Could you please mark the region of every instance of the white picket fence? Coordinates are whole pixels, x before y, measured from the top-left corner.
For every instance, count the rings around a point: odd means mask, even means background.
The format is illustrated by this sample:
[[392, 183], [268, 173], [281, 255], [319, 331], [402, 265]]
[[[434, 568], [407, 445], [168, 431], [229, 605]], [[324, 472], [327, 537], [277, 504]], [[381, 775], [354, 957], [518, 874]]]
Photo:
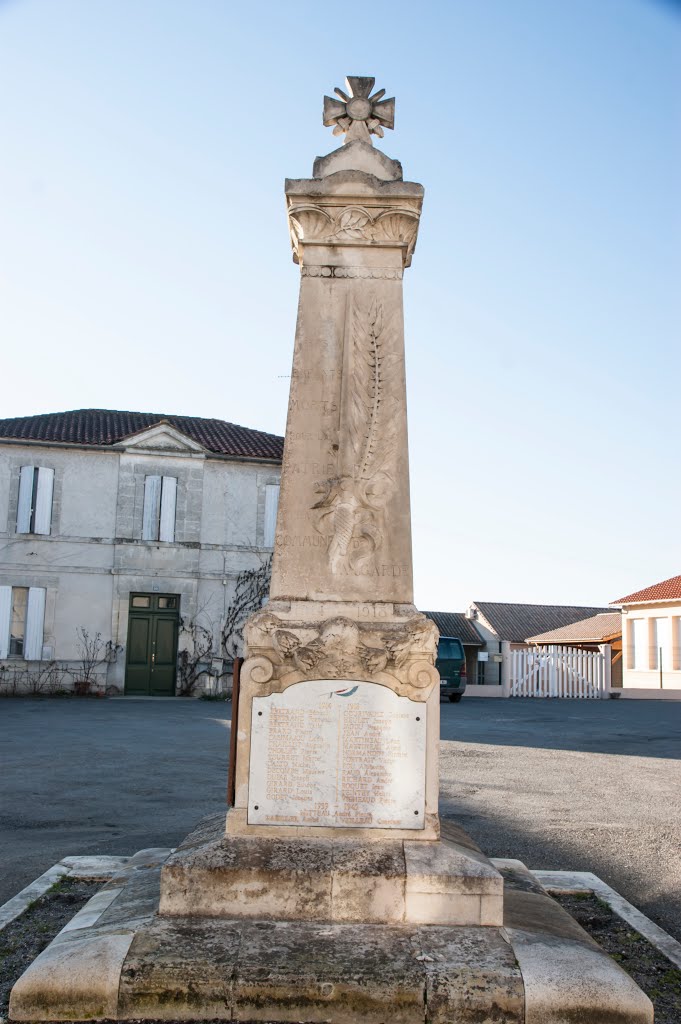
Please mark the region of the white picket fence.
[[608, 660], [609, 650], [587, 651], [571, 647], [551, 646], [511, 650], [510, 696], [521, 697], [602, 698], [607, 696], [610, 682]]

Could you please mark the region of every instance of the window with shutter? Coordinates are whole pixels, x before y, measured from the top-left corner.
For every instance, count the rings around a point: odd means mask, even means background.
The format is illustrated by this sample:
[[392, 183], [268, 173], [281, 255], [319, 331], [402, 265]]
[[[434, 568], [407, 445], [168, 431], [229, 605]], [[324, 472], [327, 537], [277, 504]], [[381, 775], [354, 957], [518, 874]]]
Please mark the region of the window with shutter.
[[29, 660], [42, 660], [43, 635], [46, 591], [42, 588], [31, 587], [28, 591], [28, 599], [26, 609], [26, 619], [24, 645], [24, 659]]
[[158, 540], [158, 526], [160, 511], [161, 477], [154, 475], [145, 476], [145, 486], [142, 536], [142, 540]]
[[52, 505], [54, 480], [54, 470], [49, 468], [41, 467], [37, 469], [37, 481], [35, 487], [35, 503], [34, 501], [32, 532], [36, 534], [49, 535], [51, 531]]
[[173, 477], [163, 476], [162, 480], [160, 514], [159, 531], [159, 540], [165, 542], [174, 542], [176, 507], [177, 479]]
[[0, 659], [22, 657], [27, 660], [42, 660], [46, 589], [31, 587], [32, 588], [1, 586], [0, 591]]
[[9, 638], [9, 657], [24, 657], [25, 637], [28, 597], [28, 588], [14, 587], [11, 591], [11, 608]]
[[43, 535], [49, 535], [51, 531], [52, 505], [54, 482], [54, 470], [45, 467], [23, 466], [20, 472], [19, 493], [17, 511], [17, 533], [27, 533]]
[[280, 489], [279, 485], [267, 485], [265, 491], [264, 539], [264, 547], [273, 547], [275, 542], [276, 524], [279, 496]]
[[17, 533], [31, 533], [31, 525], [35, 468], [31, 466], [22, 466], [20, 472], [19, 491], [17, 513]]
[[12, 603], [12, 588], [8, 586], [0, 586], [0, 659], [7, 659], [9, 652], [9, 645], [10, 627]]
[[151, 475], [145, 477], [145, 486], [142, 539], [154, 541], [173, 542], [175, 529], [177, 480], [175, 477]]

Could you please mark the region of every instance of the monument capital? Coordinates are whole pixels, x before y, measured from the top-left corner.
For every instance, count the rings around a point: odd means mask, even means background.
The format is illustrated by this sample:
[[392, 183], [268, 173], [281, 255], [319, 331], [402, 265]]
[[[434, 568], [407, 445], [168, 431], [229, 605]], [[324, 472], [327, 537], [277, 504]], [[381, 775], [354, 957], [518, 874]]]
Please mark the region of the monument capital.
[[[294, 262], [300, 264], [304, 273], [316, 265], [339, 265], [339, 276], [381, 276], [371, 265], [374, 256], [361, 257], [352, 250], [374, 250], [380, 265], [390, 267], [392, 279], [395, 270], [410, 266], [417, 238], [423, 198], [422, 186], [406, 182], [382, 182], [365, 172], [348, 170], [334, 174], [333, 178], [287, 181], [286, 200]], [[363, 263], [367, 273], [345, 274], [342, 265], [359, 269]]]

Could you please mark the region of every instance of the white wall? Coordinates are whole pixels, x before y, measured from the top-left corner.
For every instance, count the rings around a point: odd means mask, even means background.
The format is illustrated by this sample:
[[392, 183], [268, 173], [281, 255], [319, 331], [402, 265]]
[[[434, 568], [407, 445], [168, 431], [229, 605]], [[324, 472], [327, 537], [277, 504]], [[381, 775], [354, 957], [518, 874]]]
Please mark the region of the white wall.
[[56, 475], [61, 475], [62, 487], [61, 518], [58, 531], [62, 536], [110, 539], [114, 537], [119, 458], [109, 453], [85, 452], [59, 450], [52, 455]]
[[[474, 604], [469, 607], [475, 608], [476, 616], [473, 621], [476, 629], [480, 634], [485, 642], [485, 650], [488, 654], [488, 660], [482, 663], [484, 667], [483, 685], [490, 685], [501, 686], [502, 669], [501, 663], [493, 660], [495, 655], [501, 654], [501, 645], [502, 641], [479, 609]], [[468, 680], [471, 685], [477, 685], [478, 680], [477, 676]]]

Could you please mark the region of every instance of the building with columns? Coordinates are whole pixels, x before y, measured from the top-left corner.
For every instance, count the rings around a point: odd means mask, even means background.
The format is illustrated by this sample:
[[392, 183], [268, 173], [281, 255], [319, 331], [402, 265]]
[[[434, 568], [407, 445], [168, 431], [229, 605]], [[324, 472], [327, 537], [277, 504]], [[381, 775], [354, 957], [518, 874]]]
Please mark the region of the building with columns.
[[186, 627], [196, 622], [213, 635], [212, 660], [220, 659], [220, 636], [239, 574], [263, 566], [273, 549], [283, 438], [215, 419], [90, 409], [0, 420], [0, 686], [55, 686], [45, 668], [58, 662], [60, 685], [77, 679], [82, 658], [82, 629], [92, 639], [100, 634], [102, 656], [96, 669], [98, 686], [112, 692], [170, 695], [177, 691], [177, 653], [192, 642]]
[[623, 690], [640, 689], [650, 691], [650, 696], [659, 695], [659, 691], [677, 691], [681, 696], [681, 576], [676, 576], [625, 596], [612, 603], [622, 607], [623, 671]]

